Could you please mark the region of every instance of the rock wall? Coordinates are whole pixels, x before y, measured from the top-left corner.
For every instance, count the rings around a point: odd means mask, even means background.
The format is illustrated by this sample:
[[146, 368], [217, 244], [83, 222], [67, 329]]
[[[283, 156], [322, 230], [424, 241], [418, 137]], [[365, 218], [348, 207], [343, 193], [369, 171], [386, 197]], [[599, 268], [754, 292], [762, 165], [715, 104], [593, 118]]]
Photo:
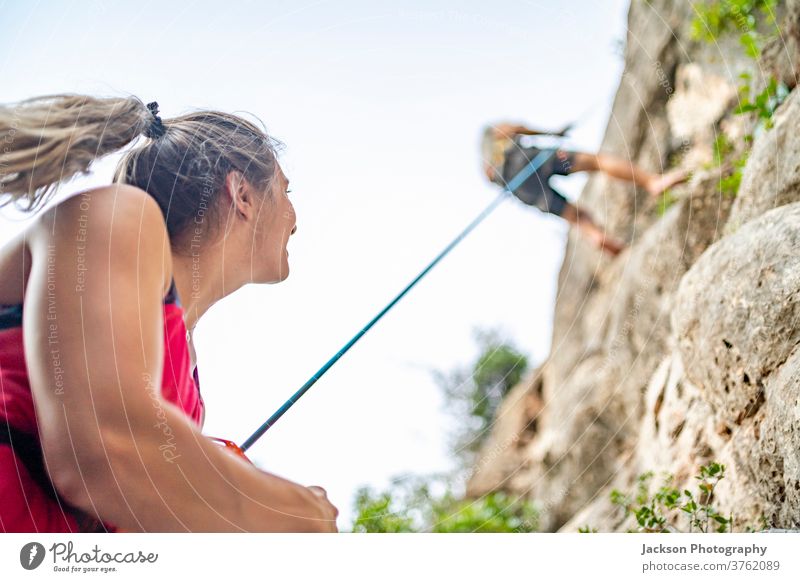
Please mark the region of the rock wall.
[[[800, 65], [800, 0], [779, 4], [782, 36], [766, 47], [759, 62], [746, 57], [735, 34], [713, 43], [692, 40], [689, 27], [694, 12], [688, 0], [631, 1], [624, 71], [601, 150], [626, 157], [655, 172], [677, 163], [694, 171], [690, 182], [672, 190], [678, 201], [661, 214], [645, 193], [600, 175], [590, 178], [579, 202], [613, 233], [631, 242], [628, 250], [612, 260], [571, 233], [559, 279], [551, 354], [542, 367], [507, 396], [468, 485], [468, 496], [500, 489], [525, 495], [540, 502], [544, 530], [574, 531], [586, 523], [602, 531], [623, 531], [632, 525], [610, 501], [611, 489], [633, 490], [638, 475], [646, 471], [673, 473], [677, 487], [691, 486], [700, 465], [717, 460], [728, 468], [713, 503], [723, 512], [734, 511], [736, 530], [766, 522], [776, 528], [800, 527], [800, 140], [795, 129], [800, 123], [800, 92], [794, 90]], [[774, 115], [774, 128], [758, 129], [752, 116], [735, 115], [741, 72], [750, 72], [757, 81], [776, 74], [792, 91]], [[732, 168], [712, 164], [714, 143], [722, 134], [733, 147], [727, 158], [737, 158], [749, 147], [743, 136], [753, 132], [755, 136], [736, 198], [720, 190], [720, 174]]]

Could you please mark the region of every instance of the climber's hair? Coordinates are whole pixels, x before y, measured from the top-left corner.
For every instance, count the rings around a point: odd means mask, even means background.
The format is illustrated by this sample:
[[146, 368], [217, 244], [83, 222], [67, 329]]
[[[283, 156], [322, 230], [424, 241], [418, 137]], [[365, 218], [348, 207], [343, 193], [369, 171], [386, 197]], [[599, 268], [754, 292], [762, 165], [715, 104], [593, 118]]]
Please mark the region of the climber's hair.
[[[185, 247], [188, 227], [201, 228], [205, 236], [214, 224], [217, 197], [229, 172], [237, 170], [256, 188], [268, 194], [276, 175], [278, 150], [281, 144], [252, 122], [239, 116], [211, 110], [203, 110], [163, 120], [164, 133], [126, 151], [116, 168], [114, 182], [134, 185], [148, 192], [158, 203], [164, 215], [171, 241], [176, 248]], [[71, 94], [58, 94], [30, 98], [12, 105], [0, 105], [0, 193], [3, 197], [0, 206], [13, 202], [26, 211], [36, 210], [49, 200], [56, 191], [59, 183], [81, 173], [87, 173], [92, 162], [130, 144], [147, 132], [155, 118], [144, 102], [135, 96], [103, 98]]]
[[480, 148], [482, 161], [487, 164], [491, 164], [495, 147], [495, 142], [497, 138], [495, 130], [493, 126], [487, 126], [483, 128]]
[[482, 164], [491, 166], [495, 172], [495, 176], [494, 180], [497, 184], [505, 186], [501, 176], [504, 160], [504, 150], [510, 140], [498, 134], [496, 127], [492, 125], [487, 125], [482, 131], [480, 147], [481, 157]]

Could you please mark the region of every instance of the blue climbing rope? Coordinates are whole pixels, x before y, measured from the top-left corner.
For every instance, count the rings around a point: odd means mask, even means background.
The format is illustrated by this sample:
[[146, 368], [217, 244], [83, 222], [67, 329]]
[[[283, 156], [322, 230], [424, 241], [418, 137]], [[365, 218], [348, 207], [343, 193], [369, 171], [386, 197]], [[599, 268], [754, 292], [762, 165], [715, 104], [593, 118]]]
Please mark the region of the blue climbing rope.
[[507, 184], [499, 196], [490, 204], [449, 244], [438, 254], [428, 266], [424, 269], [388, 304], [328, 361], [267, 420], [239, 447], [243, 452], [247, 450], [297, 402], [346, 352], [396, 304], [462, 240], [500, 204], [532, 175], [554, 154], [555, 149], [543, 149]]

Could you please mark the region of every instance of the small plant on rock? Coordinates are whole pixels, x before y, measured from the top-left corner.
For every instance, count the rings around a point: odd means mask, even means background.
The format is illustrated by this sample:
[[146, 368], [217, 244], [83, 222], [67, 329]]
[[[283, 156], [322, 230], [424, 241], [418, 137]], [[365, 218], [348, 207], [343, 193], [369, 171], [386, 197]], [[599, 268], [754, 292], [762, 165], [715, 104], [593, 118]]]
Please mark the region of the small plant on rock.
[[[682, 531], [706, 533], [713, 532], [722, 533], [731, 531], [733, 515], [724, 516], [713, 507], [714, 492], [717, 485], [724, 477], [725, 466], [715, 462], [701, 468], [695, 479], [699, 481], [697, 491], [694, 493], [688, 489], [680, 490], [673, 486], [673, 476], [666, 475], [662, 485], [655, 493], [650, 494], [650, 484], [654, 475], [651, 471], [638, 476], [637, 491], [633, 494], [627, 494], [615, 489], [611, 494], [612, 503], [622, 508], [626, 517], [633, 515], [638, 527], [629, 531], [641, 533], [665, 533]], [[680, 530], [671, 524], [679, 514], [686, 521], [686, 530]]]

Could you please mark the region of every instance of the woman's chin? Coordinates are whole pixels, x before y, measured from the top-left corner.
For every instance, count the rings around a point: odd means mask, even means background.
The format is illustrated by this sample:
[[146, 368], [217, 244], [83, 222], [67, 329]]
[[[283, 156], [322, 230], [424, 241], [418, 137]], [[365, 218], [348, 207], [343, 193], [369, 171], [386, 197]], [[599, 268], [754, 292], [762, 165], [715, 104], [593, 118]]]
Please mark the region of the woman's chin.
[[261, 276], [255, 277], [253, 282], [263, 284], [272, 284], [279, 283], [287, 279], [290, 273], [288, 262], [284, 262], [284, 264], [278, 269], [273, 270], [271, 269], [265, 273], [262, 273]]
[[288, 259], [285, 259], [279, 273], [277, 273], [274, 282], [277, 283], [283, 281], [287, 279], [290, 273], [290, 269]]

